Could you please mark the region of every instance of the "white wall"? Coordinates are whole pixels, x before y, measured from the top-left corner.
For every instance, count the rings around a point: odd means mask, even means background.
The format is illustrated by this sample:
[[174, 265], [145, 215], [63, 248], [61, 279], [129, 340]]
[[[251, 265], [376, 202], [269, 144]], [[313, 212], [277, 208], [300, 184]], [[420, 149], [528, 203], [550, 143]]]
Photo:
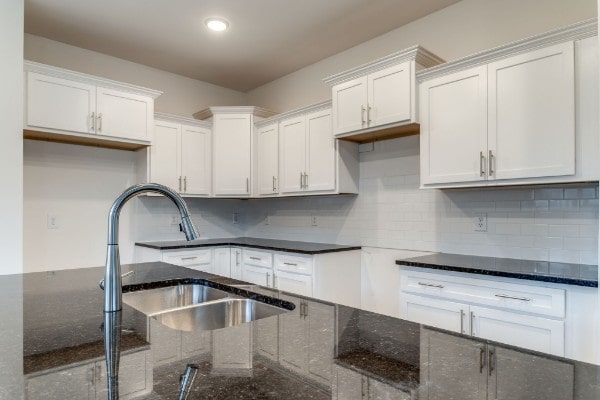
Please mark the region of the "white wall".
[[0, 210], [1, 215], [0, 232], [0, 248], [2, 252], [2, 262], [0, 266], [0, 274], [10, 274], [23, 272], [23, 235], [22, 220], [23, 216], [22, 197], [23, 188], [22, 177], [22, 92], [23, 24], [23, 0], [12, 0], [0, 2], [0, 53], [2, 61], [0, 63], [0, 76], [2, 80], [0, 95], [0, 165], [2, 188], [0, 195]]
[[165, 92], [155, 102], [156, 111], [190, 117], [196, 112], [209, 106], [220, 105], [246, 105], [246, 95], [240, 92], [178, 75], [132, 62], [30, 34], [25, 34], [25, 43], [24, 56], [26, 60], [38, 62], [106, 78], [129, 83]]
[[499, 45], [520, 39], [583, 20], [595, 17], [597, 12], [596, 0], [463, 0], [439, 11], [333, 56], [316, 63], [248, 92], [248, 100], [250, 104], [283, 112], [331, 98], [330, 87], [322, 82], [323, 78], [408, 47], [419, 44], [448, 61]]

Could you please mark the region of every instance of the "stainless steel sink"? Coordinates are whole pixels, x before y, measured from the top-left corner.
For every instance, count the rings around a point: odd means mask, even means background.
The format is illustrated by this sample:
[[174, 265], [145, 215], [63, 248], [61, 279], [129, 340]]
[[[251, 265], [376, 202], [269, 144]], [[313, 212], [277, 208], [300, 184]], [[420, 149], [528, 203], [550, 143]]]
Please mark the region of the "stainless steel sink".
[[212, 301], [228, 298], [230, 294], [220, 290], [197, 284], [187, 284], [154, 289], [125, 293], [123, 295], [123, 302], [147, 315], [151, 315], [160, 312], [192, 306]]
[[228, 299], [200, 305], [194, 307], [157, 314], [152, 317], [161, 323], [173, 329], [185, 331], [204, 330], [214, 330], [234, 326], [287, 312], [285, 309], [263, 303], [250, 299]]

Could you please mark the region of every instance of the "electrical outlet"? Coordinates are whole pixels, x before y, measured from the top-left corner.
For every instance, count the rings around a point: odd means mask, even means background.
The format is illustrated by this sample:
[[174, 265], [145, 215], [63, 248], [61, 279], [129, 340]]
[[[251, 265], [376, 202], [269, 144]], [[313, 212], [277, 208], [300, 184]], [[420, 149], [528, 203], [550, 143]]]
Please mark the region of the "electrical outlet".
[[239, 219], [240, 215], [239, 212], [233, 212], [232, 217], [232, 223], [235, 225], [239, 224]]
[[317, 216], [313, 215], [312, 217], [311, 215], [311, 225], [314, 226], [318, 226], [318, 220]]
[[171, 226], [172, 225], [179, 225], [180, 221], [179, 217], [176, 215], [172, 215], [170, 219]]
[[47, 214], [47, 229], [59, 229], [58, 218], [56, 214], [49, 214], [51, 213]]
[[487, 232], [487, 213], [476, 213], [474, 216], [474, 230], [477, 232]]

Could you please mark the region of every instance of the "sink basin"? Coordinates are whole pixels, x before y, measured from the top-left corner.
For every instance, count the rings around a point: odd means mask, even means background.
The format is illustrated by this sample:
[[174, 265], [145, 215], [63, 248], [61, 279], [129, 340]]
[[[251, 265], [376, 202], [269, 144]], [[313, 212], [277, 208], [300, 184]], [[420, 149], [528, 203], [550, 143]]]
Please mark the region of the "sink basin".
[[214, 330], [234, 326], [287, 312], [285, 309], [263, 303], [250, 299], [229, 299], [188, 308], [161, 313], [153, 316], [159, 322], [173, 329], [185, 331], [204, 330]]
[[187, 284], [154, 289], [125, 293], [123, 295], [123, 302], [147, 315], [151, 315], [156, 313], [195, 305], [203, 303], [228, 298], [229, 294], [223, 291], [202, 285], [196, 284]]

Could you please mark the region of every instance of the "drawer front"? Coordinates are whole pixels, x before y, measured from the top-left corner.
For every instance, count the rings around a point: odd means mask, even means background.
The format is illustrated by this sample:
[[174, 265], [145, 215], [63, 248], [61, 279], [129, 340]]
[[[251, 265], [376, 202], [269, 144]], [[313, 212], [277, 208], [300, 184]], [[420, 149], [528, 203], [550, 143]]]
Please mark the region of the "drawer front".
[[283, 254], [275, 254], [275, 268], [279, 271], [285, 271], [298, 274], [313, 275], [313, 261], [312, 257], [295, 256]]
[[485, 305], [498, 308], [561, 318], [565, 318], [565, 290], [527, 285], [468, 278], [431, 273], [420, 272], [409, 270], [402, 270], [401, 290], [406, 293], [410, 293], [435, 297], [468, 303]]
[[244, 265], [251, 265], [266, 268], [272, 268], [273, 264], [272, 253], [268, 252], [252, 250], [243, 249], [243, 261]]
[[211, 249], [206, 249], [204, 250], [182, 251], [163, 253], [163, 261], [168, 263], [173, 264], [180, 266], [191, 266], [203, 264], [212, 264], [212, 253]]

